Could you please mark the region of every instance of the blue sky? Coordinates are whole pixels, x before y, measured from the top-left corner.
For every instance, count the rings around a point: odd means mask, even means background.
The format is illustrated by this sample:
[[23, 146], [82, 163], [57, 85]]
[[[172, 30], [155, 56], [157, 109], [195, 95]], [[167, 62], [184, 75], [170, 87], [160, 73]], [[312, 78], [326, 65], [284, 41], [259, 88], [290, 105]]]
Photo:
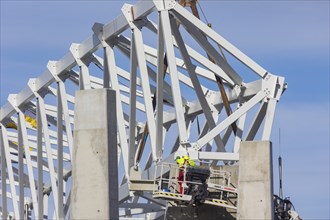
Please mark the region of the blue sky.
[[[274, 124], [272, 137], [274, 149], [274, 159], [276, 159], [279, 151], [278, 146], [278, 129], [281, 128], [281, 153], [283, 158], [284, 186], [284, 196], [290, 196], [297, 210], [304, 219], [329, 219], [329, 116], [329, 10], [329, 1], [214, 1], [199, 0], [208, 20], [212, 23], [215, 30], [266, 69], [275, 74], [284, 76], [289, 85], [278, 106]], [[94, 22], [107, 23], [119, 15], [121, 6], [126, 2], [133, 4], [135, 1], [9, 1], [1, 0], [1, 72], [0, 105], [5, 104], [8, 94], [17, 93], [26, 86], [28, 79], [37, 77], [45, 71], [48, 60], [57, 60], [64, 56], [69, 50], [71, 43], [79, 43], [92, 34], [91, 28]], [[274, 169], [274, 175], [276, 180], [278, 170]], [[278, 193], [277, 184], [275, 180], [275, 192]]]

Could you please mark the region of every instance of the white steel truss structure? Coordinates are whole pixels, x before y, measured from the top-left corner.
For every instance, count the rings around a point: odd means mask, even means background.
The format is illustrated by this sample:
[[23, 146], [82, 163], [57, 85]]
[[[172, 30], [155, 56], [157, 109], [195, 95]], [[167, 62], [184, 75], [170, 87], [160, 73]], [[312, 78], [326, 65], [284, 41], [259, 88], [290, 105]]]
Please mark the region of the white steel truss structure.
[[[49, 61], [46, 71], [36, 79], [30, 79], [26, 88], [17, 94], [9, 96], [8, 101], [0, 110], [1, 182], [1, 218], [13, 217], [19, 219], [30, 217], [38, 219], [58, 219], [69, 218], [71, 182], [71, 154], [73, 149], [74, 109], [74, 91], [100, 88], [111, 88], [117, 92], [118, 157], [120, 170], [123, 175], [119, 184], [119, 197], [120, 217], [124, 219], [128, 218], [155, 219], [163, 215], [167, 204], [163, 201], [152, 198], [152, 193], [148, 191], [132, 190], [131, 167], [141, 170], [142, 179], [153, 180], [154, 168], [158, 162], [173, 162], [175, 152], [185, 150], [194, 160], [205, 161], [214, 165], [238, 163], [240, 141], [251, 140], [269, 140], [276, 105], [286, 87], [284, 78], [271, 74], [176, 2], [168, 0], [141, 1], [134, 5], [125, 4], [119, 17], [106, 25], [97, 23], [92, 27], [93, 35], [79, 44], [72, 44], [68, 53], [59, 61]], [[224, 89], [221, 93], [217, 83], [219, 79]]]

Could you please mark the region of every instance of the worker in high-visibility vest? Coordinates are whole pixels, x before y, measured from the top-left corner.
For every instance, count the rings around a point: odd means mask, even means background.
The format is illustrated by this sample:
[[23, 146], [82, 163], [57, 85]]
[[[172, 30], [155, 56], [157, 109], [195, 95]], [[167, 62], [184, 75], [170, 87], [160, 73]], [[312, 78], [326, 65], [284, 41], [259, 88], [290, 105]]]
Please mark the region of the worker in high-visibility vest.
[[184, 156], [183, 158], [185, 162], [183, 162], [189, 166], [193, 167], [197, 164], [194, 163], [196, 162], [192, 160], [188, 157], [190, 156], [185, 155], [187, 156]]
[[182, 166], [182, 164], [183, 166], [185, 161], [183, 157], [177, 156], [176, 159], [177, 164]]
[[193, 167], [197, 164], [195, 164], [195, 160], [194, 162], [193, 160], [188, 157], [190, 156], [185, 155], [187, 156], [181, 156], [183, 157], [177, 156], [176, 159], [177, 164], [181, 166], [186, 165]]
[[183, 190], [183, 186], [182, 186], [184, 179], [185, 171], [184, 173], [185, 167], [185, 166], [189, 166], [194, 167], [195, 165], [195, 161], [191, 160], [188, 155], [184, 156], [181, 157], [179, 156], [176, 157], [176, 161], [178, 165], [179, 169], [178, 182], [180, 187], [179, 190], [181, 195], [184, 191]]

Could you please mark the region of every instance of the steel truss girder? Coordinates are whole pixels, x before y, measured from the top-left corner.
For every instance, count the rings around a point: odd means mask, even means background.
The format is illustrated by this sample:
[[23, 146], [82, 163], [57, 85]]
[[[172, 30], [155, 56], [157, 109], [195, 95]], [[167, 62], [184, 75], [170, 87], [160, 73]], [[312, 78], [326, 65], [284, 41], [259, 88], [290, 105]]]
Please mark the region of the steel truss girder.
[[[29, 81], [27, 87], [17, 94], [9, 96], [8, 101], [0, 110], [1, 148], [2, 217], [6, 218], [10, 213], [18, 219], [23, 216], [25, 202], [33, 202], [32, 216], [36, 218], [43, 216], [56, 219], [62, 219], [68, 216], [71, 194], [69, 185], [71, 174], [71, 154], [73, 150], [74, 102], [73, 91], [100, 88], [113, 88], [117, 93], [118, 154], [120, 168], [123, 174], [119, 195], [120, 211], [122, 218], [137, 215], [141, 215], [149, 219], [163, 215], [164, 203], [155, 199], [147, 192], [129, 190], [131, 174], [129, 169], [135, 165], [137, 151], [141, 151], [144, 162], [139, 164], [142, 179], [154, 179], [154, 165], [160, 161], [172, 162], [178, 150], [186, 149], [193, 159], [205, 161], [211, 161], [214, 166], [220, 161], [239, 161], [239, 148], [241, 140], [256, 140], [259, 134], [261, 140], [269, 140], [277, 102], [286, 88], [284, 78], [271, 74], [202, 22], [174, 1], [156, 1], [141, 1], [134, 5], [125, 4], [119, 17], [106, 25], [97, 23], [92, 27], [94, 34], [80, 44], [72, 44], [67, 54], [58, 61], [49, 61], [45, 72], [37, 78]], [[254, 72], [259, 79], [252, 82], [246, 82], [218, 49], [212, 46], [214, 42]], [[220, 77], [224, 82], [229, 103], [238, 107], [230, 116], [224, 115], [221, 110], [224, 106], [220, 92], [214, 90], [215, 76]], [[143, 128], [148, 127], [148, 142], [143, 151], [137, 148], [143, 136]], [[204, 125], [200, 134], [196, 134], [197, 116], [203, 121]], [[35, 128], [24, 117], [28, 112], [37, 120]], [[187, 35], [202, 47], [197, 49], [190, 46], [191, 41], [185, 41]], [[152, 47], [146, 32], [156, 37], [156, 46]], [[230, 125], [236, 121], [238, 130], [235, 135]], [[10, 121], [17, 124], [17, 130], [7, 126]], [[158, 12], [156, 21], [152, 20], [149, 15]], [[116, 55], [126, 57], [128, 62], [118, 59]], [[215, 63], [210, 62], [206, 55], [211, 56]], [[95, 64], [101, 71], [90, 68]], [[168, 67], [163, 77], [165, 62]], [[95, 55], [100, 49], [103, 55]], [[128, 37], [125, 31], [131, 29]], [[28, 201], [25, 197], [32, 197]], [[183, 33], [182, 28], [188, 31]]]

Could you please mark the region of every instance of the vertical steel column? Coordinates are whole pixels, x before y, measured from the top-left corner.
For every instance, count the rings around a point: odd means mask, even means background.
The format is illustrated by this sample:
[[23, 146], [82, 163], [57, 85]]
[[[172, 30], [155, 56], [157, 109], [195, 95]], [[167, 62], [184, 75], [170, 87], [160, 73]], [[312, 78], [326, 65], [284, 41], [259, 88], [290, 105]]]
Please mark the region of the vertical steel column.
[[78, 65], [80, 70], [79, 75], [79, 86], [80, 90], [91, 89], [91, 84], [90, 79], [88, 66], [81, 60], [80, 51], [80, 44], [77, 44], [73, 43], [70, 48], [70, 51]]
[[42, 125], [40, 109], [39, 98], [37, 98], [37, 107], [36, 111], [37, 121], [37, 160], [38, 180], [38, 188], [37, 186], [38, 194], [38, 207], [34, 207], [38, 209], [39, 219], [44, 219], [44, 208], [43, 183], [43, 148], [42, 133], [43, 125]]
[[24, 149], [22, 133], [22, 128], [20, 120], [20, 113], [17, 113], [18, 121], [19, 122], [17, 128], [18, 126], [18, 162], [19, 180], [19, 218], [21, 218], [22, 219], [24, 215], [24, 162], [23, 158], [24, 156], [23, 147]]
[[159, 11], [158, 14], [158, 19], [159, 27], [157, 35], [158, 35], [157, 68], [157, 81], [156, 102], [156, 152], [155, 152], [157, 160], [161, 159], [162, 155], [163, 147], [163, 92], [164, 76], [166, 71], [164, 71], [164, 39], [162, 27], [162, 22], [161, 17]]
[[83, 65], [79, 66], [80, 70], [79, 85], [80, 89], [83, 90], [87, 89], [91, 89], [90, 81], [89, 76], [89, 70], [87, 65], [85, 64], [81, 64]]
[[61, 98], [61, 93], [60, 82], [57, 82], [58, 87], [57, 92], [57, 160], [58, 164], [57, 171], [57, 176], [58, 196], [58, 215], [59, 219], [64, 219], [63, 204], [63, 106]]
[[[19, 135], [22, 139], [22, 143], [24, 151], [24, 155], [26, 163], [28, 173], [28, 177], [29, 181], [31, 194], [32, 198], [33, 206], [37, 206], [37, 195], [36, 191], [34, 174], [31, 160], [30, 149], [28, 138], [27, 130], [26, 126], [25, 117], [22, 111], [18, 109], [19, 114], [18, 115], [18, 129]], [[38, 217], [38, 211], [36, 208], [35, 215], [36, 220]]]
[[57, 95], [58, 97], [59, 95], [58, 100], [60, 96], [60, 100], [62, 109], [63, 118], [64, 116], [65, 129], [67, 140], [70, 152], [70, 157], [72, 153], [73, 139], [73, 132], [71, 126], [69, 110], [68, 105], [68, 100], [64, 83], [62, 80], [58, 79], [58, 91]]
[[38, 105], [40, 113], [42, 126], [43, 130], [43, 134], [45, 143], [46, 151], [48, 162], [50, 179], [52, 188], [53, 197], [55, 210], [54, 210], [56, 218], [57, 220], [58, 216], [58, 192], [56, 180], [56, 176], [52, 152], [49, 133], [47, 119], [45, 109], [45, 104], [43, 98], [39, 96], [38, 101], [39, 105]]
[[104, 88], [108, 88], [112, 87], [110, 85], [110, 70], [109, 68], [110, 64], [108, 63], [109, 61], [110, 60], [106, 59], [108, 51], [107, 53], [107, 47], [106, 45], [103, 49], [104, 53], [103, 68], [104, 77], [103, 80], [103, 86]]
[[273, 121], [275, 113], [275, 109], [277, 104], [277, 100], [272, 98], [268, 100], [267, 107], [267, 112], [265, 116], [264, 130], [263, 131], [262, 136], [262, 140], [270, 140], [271, 130], [273, 123]]
[[129, 104], [130, 108], [129, 127], [129, 168], [133, 166], [135, 157], [136, 151], [137, 150], [135, 145], [136, 139], [135, 141], [136, 131], [136, 93], [137, 85], [136, 87], [137, 79], [137, 63], [136, 50], [134, 44], [134, 35], [132, 32], [132, 37], [130, 55], [130, 68], [131, 72], [130, 77], [130, 100]]
[[123, 159], [126, 178], [129, 179], [129, 168], [128, 163], [129, 165], [128, 146], [127, 137], [125, 128], [123, 111], [121, 97], [118, 79], [117, 74], [117, 70], [114, 51], [112, 47], [108, 45], [105, 47], [106, 53], [106, 57], [103, 59], [107, 60], [106, 64], [110, 65], [107, 67], [110, 71], [111, 88], [116, 91], [116, 107], [117, 121], [119, 136]]

